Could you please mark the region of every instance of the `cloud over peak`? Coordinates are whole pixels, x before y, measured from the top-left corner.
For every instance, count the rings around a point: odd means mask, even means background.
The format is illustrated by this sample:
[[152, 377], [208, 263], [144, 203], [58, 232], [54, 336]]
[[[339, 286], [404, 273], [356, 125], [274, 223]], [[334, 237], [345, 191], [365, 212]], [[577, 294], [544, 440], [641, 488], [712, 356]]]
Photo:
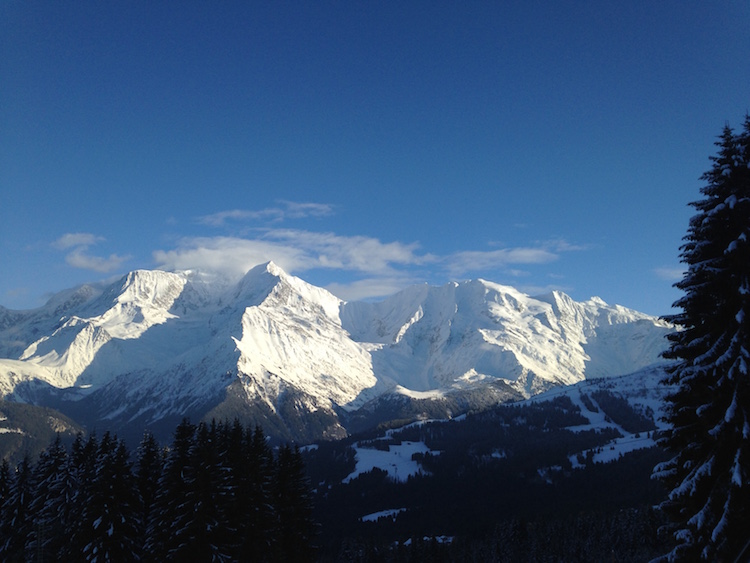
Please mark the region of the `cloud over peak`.
[[53, 247], [60, 250], [69, 250], [64, 259], [69, 265], [76, 268], [94, 271], [100, 273], [109, 273], [116, 270], [126, 261], [131, 257], [128, 256], [122, 256], [115, 254], [111, 254], [107, 257], [97, 256], [90, 253], [88, 248], [106, 240], [102, 237], [89, 233], [66, 233], [52, 243]]
[[346, 283], [334, 282], [326, 287], [343, 299], [362, 299], [386, 296], [427, 277], [456, 279], [471, 274], [482, 274], [488, 271], [505, 271], [512, 275], [518, 275], [511, 265], [528, 265], [549, 263], [558, 259], [561, 252], [581, 249], [560, 241], [541, 243], [537, 246], [505, 248], [459, 252], [443, 256], [421, 252], [419, 243], [384, 242], [376, 238], [364, 236], [344, 236], [333, 233], [293, 229], [267, 229], [257, 237], [249, 238], [227, 236], [207, 237], [186, 237], [180, 240], [176, 248], [169, 250], [157, 250], [153, 255], [158, 267], [170, 270], [198, 269], [220, 271], [233, 276], [240, 276], [255, 265], [272, 260], [285, 270], [296, 275], [313, 270], [335, 270], [351, 274], [355, 279]]
[[415, 265], [430, 259], [416, 253], [417, 244], [385, 243], [373, 238], [361, 236], [345, 237], [329, 233], [321, 233], [299, 230], [284, 229], [266, 231], [260, 238], [218, 237], [188, 237], [181, 240], [176, 249], [165, 251], [161, 250], [154, 252], [154, 258], [159, 266], [168, 269], [206, 269], [219, 270], [231, 274], [240, 275], [257, 264], [272, 260], [285, 270], [294, 273], [318, 268], [343, 270], [362, 273], [392, 274], [396, 266]]

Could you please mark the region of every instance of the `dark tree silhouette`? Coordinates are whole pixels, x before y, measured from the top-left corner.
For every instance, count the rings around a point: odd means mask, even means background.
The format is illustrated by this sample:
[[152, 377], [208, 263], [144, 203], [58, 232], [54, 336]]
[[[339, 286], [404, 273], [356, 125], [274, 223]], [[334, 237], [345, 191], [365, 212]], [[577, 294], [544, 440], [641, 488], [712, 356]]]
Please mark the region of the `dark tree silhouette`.
[[283, 447], [279, 451], [273, 489], [277, 517], [276, 521], [277, 525], [275, 536], [277, 540], [277, 561], [306, 561], [311, 559], [314, 528], [311, 494], [300, 453], [297, 448], [293, 449], [288, 445]]
[[674, 305], [683, 311], [665, 318], [681, 328], [669, 336], [670, 346], [664, 356], [674, 361], [668, 369], [667, 383], [678, 386], [670, 397], [667, 419], [671, 426], [662, 443], [674, 454], [672, 459], [656, 467], [654, 474], [665, 482], [671, 491], [662, 506], [673, 521], [676, 546], [666, 558], [674, 560], [734, 561], [747, 546], [750, 523], [750, 384], [748, 372], [750, 358], [750, 117], [746, 117], [743, 133], [736, 134], [727, 126], [717, 143], [719, 155], [712, 157], [713, 167], [702, 178], [706, 183], [701, 192], [705, 198], [691, 204], [699, 211], [690, 221], [681, 256], [688, 269], [682, 280], [674, 285], [685, 293]]
[[27, 458], [13, 471], [7, 461], [0, 463], [0, 561], [214, 561], [298, 561], [310, 559], [313, 524], [310, 491], [299, 451], [282, 447], [277, 463], [261, 429], [243, 428], [238, 420], [231, 424], [211, 422], [194, 425], [185, 419], [177, 428], [171, 445], [163, 451], [150, 434], [145, 434], [133, 462], [124, 442], [106, 431], [101, 438], [77, 436], [69, 453], [59, 438], [41, 454], [35, 466]]
[[25, 562], [25, 552], [32, 526], [31, 507], [34, 489], [33, 482], [33, 468], [27, 456], [26, 456], [11, 477], [7, 496], [0, 510], [0, 560], [6, 562]]

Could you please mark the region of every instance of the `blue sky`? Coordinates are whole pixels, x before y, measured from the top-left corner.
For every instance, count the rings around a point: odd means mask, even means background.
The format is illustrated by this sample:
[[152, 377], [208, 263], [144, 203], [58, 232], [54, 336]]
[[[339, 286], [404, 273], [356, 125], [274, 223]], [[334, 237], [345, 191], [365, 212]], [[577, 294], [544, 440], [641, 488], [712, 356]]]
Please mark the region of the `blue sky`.
[[671, 285], [680, 277], [679, 248], [715, 142], [726, 122], [738, 128], [750, 107], [750, 9], [748, 2], [552, 2], [12, 2], [0, 4], [0, 305], [18, 310], [40, 306], [52, 292], [142, 268], [219, 268], [237, 273], [270, 258], [289, 271], [346, 299], [378, 298], [414, 283], [436, 283], [480, 277], [536, 294], [559, 288], [579, 301], [594, 296], [653, 314], [666, 314], [679, 294]]

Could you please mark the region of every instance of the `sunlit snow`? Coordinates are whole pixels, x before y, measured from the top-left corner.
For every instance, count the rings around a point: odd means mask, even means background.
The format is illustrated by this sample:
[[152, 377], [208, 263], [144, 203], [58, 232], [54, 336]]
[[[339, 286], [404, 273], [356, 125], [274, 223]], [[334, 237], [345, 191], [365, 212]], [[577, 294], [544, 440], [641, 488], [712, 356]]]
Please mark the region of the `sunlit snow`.
[[[499, 379], [527, 397], [557, 386], [632, 372], [660, 361], [659, 354], [667, 346], [663, 336], [672, 329], [658, 319], [595, 299], [580, 303], [559, 292], [536, 297], [485, 280], [414, 286], [378, 303], [347, 303], [267, 262], [250, 270], [238, 283], [207, 272], [134, 271], [118, 280], [61, 292], [38, 310], [5, 313], [0, 334], [0, 391], [4, 396], [25, 388], [32, 398], [34, 390], [49, 387], [65, 389], [69, 401], [108, 387], [118, 399], [103, 416], [151, 411], [156, 418], [222, 394], [230, 383], [239, 382], [249, 399], [260, 398], [273, 410], [280, 395], [291, 389], [302, 393], [297, 408], [312, 411], [320, 408], [354, 410], [388, 391], [415, 399], [433, 399]], [[122, 401], [130, 397], [139, 404], [132, 408]]]
[[422, 442], [404, 442], [399, 445], [389, 445], [388, 451], [355, 445], [356, 457], [356, 469], [342, 481], [347, 483], [361, 474], [369, 472], [376, 468], [386, 471], [391, 479], [398, 481], [405, 481], [410, 476], [417, 475], [421, 470], [419, 463], [412, 459], [413, 454], [430, 452], [429, 448]]

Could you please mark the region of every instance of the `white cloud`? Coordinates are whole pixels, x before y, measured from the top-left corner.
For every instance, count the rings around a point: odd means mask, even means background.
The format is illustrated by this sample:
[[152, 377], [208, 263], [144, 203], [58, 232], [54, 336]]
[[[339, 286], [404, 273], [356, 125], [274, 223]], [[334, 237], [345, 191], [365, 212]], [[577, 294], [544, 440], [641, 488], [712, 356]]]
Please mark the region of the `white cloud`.
[[223, 226], [229, 220], [241, 221], [254, 220], [269, 220], [278, 219], [280, 215], [280, 210], [276, 209], [275, 210], [269, 209], [258, 211], [243, 210], [239, 209], [223, 211], [204, 216], [198, 218], [198, 222], [207, 225], [217, 227]]
[[346, 237], [333, 234], [294, 230], [269, 230], [261, 238], [251, 239], [232, 237], [196, 237], [183, 239], [175, 250], [155, 251], [154, 257], [159, 266], [168, 269], [203, 269], [218, 270], [233, 274], [242, 274], [255, 265], [272, 260], [289, 273], [295, 273], [317, 268], [334, 269], [381, 275], [393, 275], [397, 266], [416, 265], [432, 258], [416, 254], [417, 244], [385, 243], [370, 237]]
[[[554, 240], [539, 241], [533, 246], [508, 247], [484, 251], [461, 251], [447, 256], [442, 260], [449, 275], [455, 278], [478, 272], [497, 270], [504, 270], [506, 274], [517, 277], [529, 275], [527, 271], [510, 267], [512, 265], [525, 265], [549, 263], [558, 260], [561, 253], [566, 252], [586, 250], [587, 245], [574, 245], [562, 239], [552, 239]], [[491, 243], [494, 247], [499, 243]]]
[[559, 254], [544, 248], [518, 247], [486, 251], [460, 251], [445, 258], [445, 266], [450, 274], [457, 277], [472, 272], [504, 268], [512, 264], [533, 264], [548, 263], [558, 259]]
[[328, 284], [325, 288], [333, 294], [346, 301], [358, 301], [386, 297], [394, 294], [408, 286], [418, 282], [414, 279], [402, 277], [393, 278], [383, 277], [375, 277], [355, 281], [351, 283], [334, 283]]
[[112, 254], [106, 258], [101, 257], [88, 254], [83, 246], [74, 250], [66, 256], [66, 262], [70, 265], [77, 268], [95, 271], [101, 273], [108, 273], [116, 270], [126, 261], [131, 257], [127, 256], [120, 256], [116, 254]]
[[517, 276], [526, 276], [530, 273], [510, 266], [521, 264], [543, 264], [557, 260], [561, 252], [580, 249], [561, 241], [542, 243], [537, 247], [522, 247], [495, 249], [487, 251], [464, 251], [441, 257], [431, 254], [421, 254], [417, 243], [383, 242], [375, 238], [363, 236], [343, 236], [332, 233], [290, 229], [269, 229], [257, 238], [223, 237], [191, 237], [182, 239], [175, 249], [154, 251], [154, 258], [158, 267], [170, 270], [214, 270], [238, 277], [254, 266], [272, 260], [286, 271], [296, 275], [315, 269], [340, 270], [363, 277], [350, 283], [335, 282], [326, 286], [328, 290], [345, 300], [355, 300], [381, 297], [392, 294], [418, 281], [413, 268], [429, 268], [441, 270], [450, 278], [455, 279], [474, 273], [501, 270]]
[[290, 218], [319, 217], [330, 216], [334, 211], [333, 205], [328, 204], [324, 204], [308, 202], [293, 202], [285, 200], [281, 200], [280, 202], [284, 207], [285, 217]]
[[661, 267], [654, 270], [657, 276], [661, 279], [669, 281], [680, 281], [684, 276], [686, 270], [682, 267]]
[[563, 239], [550, 239], [552, 240], [541, 241], [537, 243], [539, 246], [555, 252], [561, 252], [582, 251], [590, 249], [590, 245], [586, 244], [582, 245], [573, 244]]
[[333, 205], [308, 202], [296, 202], [280, 200], [279, 206], [257, 210], [236, 209], [223, 211], [200, 217], [198, 221], [203, 224], [216, 227], [220, 227], [231, 221], [253, 221], [278, 222], [287, 219], [297, 219], [309, 217], [323, 217], [333, 214]]
[[306, 265], [308, 260], [303, 251], [269, 241], [235, 238], [237, 237], [192, 237], [181, 240], [177, 248], [169, 251], [158, 250], [153, 253], [155, 260], [160, 268], [171, 270], [186, 270], [191, 269], [220, 271], [232, 275], [242, 275], [254, 266], [272, 260], [285, 270], [291, 272], [307, 269]]
[[105, 240], [103, 237], [97, 236], [90, 233], [66, 233], [52, 243], [52, 246], [61, 250], [70, 250], [65, 258], [66, 262], [72, 267], [89, 270], [101, 273], [109, 273], [119, 268], [130, 257], [111, 254], [108, 258], [93, 255], [88, 252], [89, 247]]
[[375, 238], [362, 236], [342, 236], [331, 233], [322, 233], [289, 229], [269, 231], [264, 238], [274, 240], [281, 245], [305, 250], [312, 267], [338, 269], [368, 273], [377, 273], [382, 274], [393, 271], [394, 266], [420, 265], [435, 260], [431, 255], [420, 255], [416, 253], [419, 246], [417, 243], [405, 244], [400, 242], [384, 243]]
[[66, 233], [52, 243], [53, 247], [63, 250], [73, 247], [88, 247], [105, 240], [103, 237], [97, 236], [90, 233]]

